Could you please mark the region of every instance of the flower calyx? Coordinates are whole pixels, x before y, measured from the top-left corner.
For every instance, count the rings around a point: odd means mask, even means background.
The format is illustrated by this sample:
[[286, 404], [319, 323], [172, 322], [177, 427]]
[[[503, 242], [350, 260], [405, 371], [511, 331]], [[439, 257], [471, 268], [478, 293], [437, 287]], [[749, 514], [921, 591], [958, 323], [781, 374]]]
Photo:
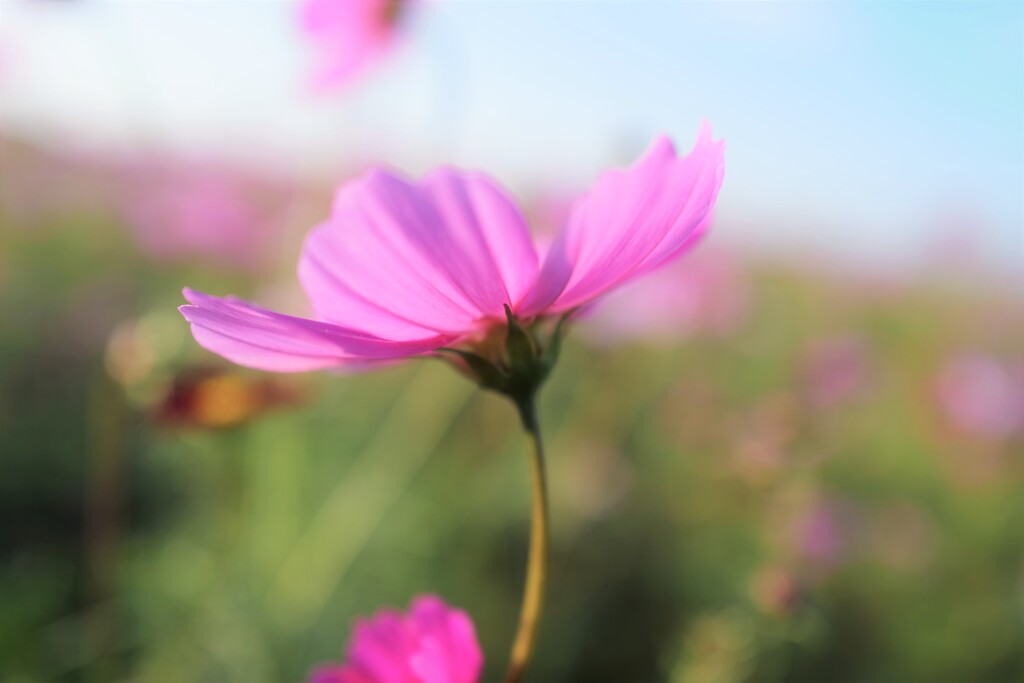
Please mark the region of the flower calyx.
[[531, 399], [546, 379], [557, 361], [564, 332], [564, 325], [570, 314], [562, 315], [544, 344], [538, 338], [538, 324], [533, 324], [523, 328], [506, 303], [504, 307], [507, 321], [507, 330], [503, 348], [497, 357], [489, 358], [470, 350], [442, 347], [438, 351], [454, 355], [461, 370], [484, 388], [506, 395], [518, 404]]

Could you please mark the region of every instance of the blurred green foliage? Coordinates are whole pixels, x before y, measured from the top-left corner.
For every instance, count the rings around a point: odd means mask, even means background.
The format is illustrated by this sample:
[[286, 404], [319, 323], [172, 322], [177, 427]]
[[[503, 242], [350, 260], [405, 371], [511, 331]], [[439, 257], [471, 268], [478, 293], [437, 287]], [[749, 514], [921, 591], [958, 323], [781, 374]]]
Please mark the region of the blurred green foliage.
[[[939, 283], [878, 286], [785, 267], [751, 266], [752, 314], [742, 329], [721, 339], [697, 335], [674, 344], [588, 345], [583, 329], [573, 330], [541, 403], [550, 456], [554, 532], [550, 597], [531, 680], [549, 682], [1024, 681], [1024, 455], [1020, 436], [989, 440], [952, 430], [931, 398], [931, 380], [946, 355], [969, 346], [1019, 358], [1024, 339], [1019, 298], [963, 294]], [[0, 369], [0, 682], [131, 681], [140, 683], [301, 681], [316, 663], [340, 659], [353, 619], [432, 591], [473, 615], [487, 657], [486, 680], [498, 680], [515, 626], [529, 527], [528, 467], [513, 408], [497, 396], [480, 392], [440, 361], [424, 360], [356, 376], [317, 375], [281, 379], [299, 399], [219, 428], [157, 419], [170, 380], [185, 367], [215, 362], [193, 344], [175, 310], [182, 284], [250, 295], [258, 278], [199, 266], [154, 265], [138, 254], [110, 216], [78, 209], [25, 228], [7, 213], [1, 228]], [[819, 341], [853, 336], [863, 352], [859, 384], [840, 400], [823, 406], [811, 399], [808, 353]], [[247, 388], [265, 377], [216, 365]]]

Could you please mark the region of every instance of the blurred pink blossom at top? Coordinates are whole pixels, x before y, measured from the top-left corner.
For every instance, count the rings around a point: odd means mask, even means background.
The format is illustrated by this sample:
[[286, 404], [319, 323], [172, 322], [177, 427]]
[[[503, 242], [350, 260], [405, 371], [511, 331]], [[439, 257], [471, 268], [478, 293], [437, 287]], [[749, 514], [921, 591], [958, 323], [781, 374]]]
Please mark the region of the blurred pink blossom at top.
[[964, 353], [951, 358], [939, 373], [934, 385], [935, 396], [940, 407], [955, 427], [971, 435], [997, 439], [1018, 433], [1024, 429], [1024, 365], [1012, 366], [989, 356], [976, 353]]
[[747, 320], [750, 303], [749, 283], [742, 265], [732, 253], [723, 249], [705, 248], [684, 260], [610, 295], [587, 317], [589, 336], [595, 340], [612, 342], [630, 338], [645, 338], [650, 340], [670, 342], [695, 334], [726, 336], [739, 330]]
[[472, 621], [464, 612], [448, 607], [439, 597], [422, 596], [414, 600], [407, 615], [387, 608], [371, 618], [358, 621], [348, 648], [346, 663], [327, 666], [314, 671], [309, 683], [476, 683], [481, 673], [483, 658]]
[[442, 167], [417, 183], [377, 168], [338, 189], [332, 216], [308, 235], [299, 264], [299, 278], [317, 316], [308, 320], [274, 312], [232, 297], [216, 297], [188, 289], [184, 293], [190, 305], [180, 307], [200, 345], [238, 364], [280, 372], [346, 367], [352, 368], [429, 353], [455, 343], [479, 341], [493, 329], [505, 325], [506, 310], [525, 321], [571, 313], [590, 304], [628, 282], [668, 264], [690, 250], [706, 232], [724, 173], [724, 143], [713, 140], [710, 126], [703, 125], [691, 153], [680, 157], [668, 137], [658, 138], [647, 154], [630, 168], [607, 171], [598, 178], [591, 190], [576, 202], [567, 224], [541, 259], [521, 213], [504, 191], [484, 174]]
[[314, 44], [317, 57], [312, 81], [314, 88], [322, 90], [346, 85], [394, 48], [399, 31], [399, 27], [413, 0], [303, 0], [300, 9], [300, 26]]

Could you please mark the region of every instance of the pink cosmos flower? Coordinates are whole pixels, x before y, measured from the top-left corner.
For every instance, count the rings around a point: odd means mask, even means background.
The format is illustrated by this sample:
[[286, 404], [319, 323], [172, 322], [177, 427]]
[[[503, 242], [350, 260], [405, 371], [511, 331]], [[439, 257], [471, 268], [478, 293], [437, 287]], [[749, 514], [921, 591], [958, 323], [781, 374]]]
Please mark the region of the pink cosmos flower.
[[322, 668], [313, 673], [309, 683], [476, 683], [481, 673], [483, 658], [472, 621], [464, 612], [450, 608], [438, 597], [423, 596], [413, 600], [408, 615], [391, 610], [383, 610], [370, 619], [358, 621], [348, 649], [348, 662]]
[[631, 280], [667, 264], [689, 249], [705, 233], [724, 173], [724, 143], [712, 140], [711, 127], [704, 125], [690, 154], [679, 158], [668, 138], [659, 138], [643, 158], [629, 169], [607, 171], [575, 205], [566, 226], [541, 260], [521, 214], [501, 188], [483, 174], [442, 168], [415, 183], [383, 170], [374, 170], [338, 189], [331, 217], [308, 235], [298, 267], [299, 278], [317, 316], [309, 320], [276, 313], [232, 297], [220, 298], [186, 289], [184, 295], [191, 305], [180, 307], [200, 345], [238, 364], [273, 371], [304, 371], [325, 368], [350, 368], [426, 354], [461, 343], [482, 343], [492, 329], [504, 329], [506, 312], [525, 323], [572, 312]]
[[300, 8], [300, 23], [303, 30], [315, 43], [318, 54], [318, 65], [313, 77], [313, 86], [319, 90], [344, 85], [360, 74], [365, 68], [388, 53], [395, 44], [399, 25], [412, 0], [304, 0]]

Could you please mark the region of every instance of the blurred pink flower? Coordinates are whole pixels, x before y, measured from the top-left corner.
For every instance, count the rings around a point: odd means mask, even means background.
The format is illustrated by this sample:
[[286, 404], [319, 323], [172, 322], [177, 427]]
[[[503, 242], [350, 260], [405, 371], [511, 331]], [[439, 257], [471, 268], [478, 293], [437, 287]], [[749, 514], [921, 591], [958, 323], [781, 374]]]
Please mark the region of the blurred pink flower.
[[[126, 220], [135, 233], [140, 245], [150, 256], [164, 261], [200, 256], [242, 267], [256, 267], [268, 256], [274, 236], [281, 232], [271, 227], [280, 220], [280, 205], [286, 204], [283, 191], [273, 192], [270, 183], [261, 183], [237, 170], [183, 161], [160, 161], [136, 160], [124, 167], [119, 202]], [[273, 194], [279, 195], [272, 209], [266, 198]]]
[[971, 435], [997, 439], [1009, 436], [1024, 429], [1024, 369], [1010, 367], [991, 357], [975, 353], [964, 353], [949, 360], [939, 374], [934, 385], [936, 399], [948, 419], [959, 429]]
[[802, 366], [804, 388], [811, 404], [820, 408], [831, 407], [855, 396], [864, 390], [870, 381], [871, 371], [871, 361], [866, 346], [860, 338], [849, 336], [841, 336], [816, 340], [807, 351]]
[[731, 254], [722, 250], [705, 249], [684, 262], [662, 270], [611, 295], [588, 320], [592, 338], [600, 341], [638, 338], [671, 341], [690, 335], [703, 333], [723, 337], [734, 332], [744, 324], [749, 310], [749, 294], [748, 283], [741, 266]]
[[834, 511], [826, 505], [820, 505], [804, 518], [800, 520], [800, 550], [803, 555], [811, 559], [823, 562], [831, 562], [837, 557], [842, 546], [841, 537]]
[[407, 615], [393, 610], [382, 610], [370, 619], [357, 621], [354, 635], [349, 645], [346, 663], [321, 668], [313, 673], [309, 683], [476, 683], [481, 673], [483, 658], [472, 621], [463, 611], [449, 608], [439, 597], [423, 596], [414, 600]]
[[371, 64], [384, 56], [394, 47], [400, 23], [412, 0], [304, 0], [300, 7], [300, 23], [303, 30], [315, 44], [318, 55], [318, 63], [313, 78], [313, 86], [319, 90], [348, 84]]
[[185, 289], [189, 305], [180, 307], [200, 345], [239, 364], [274, 371], [301, 371], [332, 367], [348, 367], [424, 354], [454, 343], [477, 340], [505, 323], [505, 305], [522, 321], [568, 313], [635, 278], [671, 262], [694, 245], [707, 228], [724, 172], [724, 143], [712, 140], [710, 126], [703, 126], [692, 153], [680, 159], [668, 138], [659, 138], [645, 156], [629, 169], [604, 172], [589, 192], [576, 202], [568, 223], [541, 261], [520, 212], [497, 185], [482, 174], [442, 168], [415, 184], [383, 170], [374, 170], [339, 189], [331, 218], [308, 235], [299, 265], [299, 278], [319, 319], [308, 320], [275, 313], [234, 298], [220, 298]]
[[820, 567], [833, 567], [841, 563], [849, 548], [857, 519], [856, 511], [847, 501], [825, 498], [817, 501], [794, 520], [792, 532], [794, 537], [796, 551], [803, 560]]

